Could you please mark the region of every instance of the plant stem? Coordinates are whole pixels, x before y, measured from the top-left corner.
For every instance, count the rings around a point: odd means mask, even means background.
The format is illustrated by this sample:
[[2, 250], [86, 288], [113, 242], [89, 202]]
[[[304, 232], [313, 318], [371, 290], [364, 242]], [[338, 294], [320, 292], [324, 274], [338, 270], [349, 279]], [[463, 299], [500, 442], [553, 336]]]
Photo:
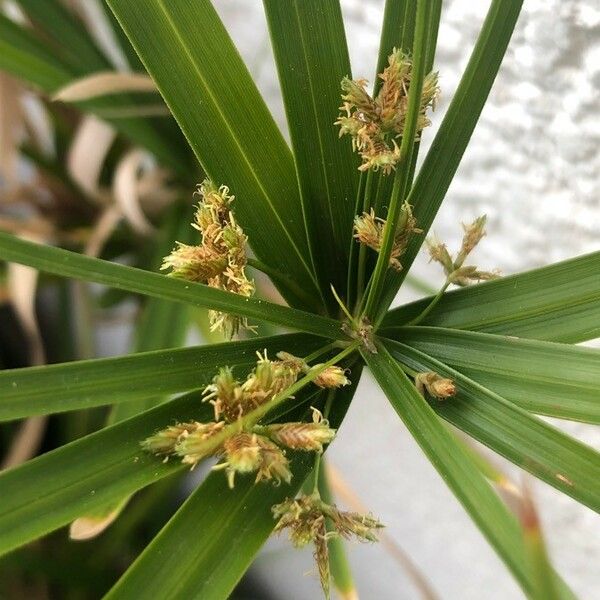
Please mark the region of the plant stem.
[[[357, 294], [356, 305], [360, 304], [364, 290], [364, 284], [366, 265], [367, 248], [364, 244], [360, 244], [359, 247], [358, 273], [357, 288]], [[371, 198], [373, 174], [372, 168], [367, 172], [367, 176], [363, 201], [362, 213], [367, 213], [371, 207]]]
[[[313, 474], [313, 489], [312, 493], [316, 495], [319, 493], [319, 471], [321, 464], [322, 452], [317, 452], [314, 463]], [[330, 389], [328, 393], [326, 401], [323, 412], [323, 417], [327, 420], [335, 395], [335, 389]]]
[[337, 345], [333, 342], [318, 349], [304, 358], [303, 357], [304, 362], [308, 363], [314, 360], [336, 346]]
[[442, 287], [425, 309], [416, 317], [409, 322], [404, 325], [407, 326], [412, 326], [416, 325], [422, 321], [431, 311], [437, 304], [441, 299], [444, 293], [449, 286], [451, 282], [447, 279], [445, 283]]
[[383, 290], [395, 236], [401, 214], [402, 204], [406, 194], [411, 166], [411, 162], [417, 130], [417, 120], [419, 115], [427, 54], [428, 27], [431, 4], [428, 0], [418, 0], [417, 5], [415, 35], [413, 50], [413, 67], [410, 86], [408, 94], [408, 104], [406, 117], [400, 149], [400, 158], [394, 181], [386, 223], [384, 228], [383, 239], [373, 275], [373, 283], [368, 295], [364, 311], [367, 316], [373, 316]]
[[[352, 234], [350, 241], [349, 256], [349, 262], [347, 279], [346, 302], [348, 306], [353, 306], [353, 294], [355, 290], [355, 279], [357, 274], [356, 267], [357, 254], [359, 250], [357, 247], [357, 242]], [[356, 196], [354, 214], [355, 216], [359, 214], [364, 186], [366, 178], [364, 172], [361, 172], [359, 179], [359, 183]]]

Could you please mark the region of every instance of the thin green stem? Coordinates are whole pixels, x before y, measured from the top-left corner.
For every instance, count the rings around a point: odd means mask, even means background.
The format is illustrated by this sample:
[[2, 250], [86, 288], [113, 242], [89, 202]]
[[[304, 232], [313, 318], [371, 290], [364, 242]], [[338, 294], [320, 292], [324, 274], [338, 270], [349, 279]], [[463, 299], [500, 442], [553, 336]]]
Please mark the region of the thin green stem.
[[442, 298], [446, 290], [449, 286], [451, 282], [447, 279], [446, 282], [435, 296], [423, 311], [412, 320], [405, 325], [407, 326], [411, 326], [419, 324], [433, 309]]
[[[321, 464], [322, 453], [318, 451], [315, 457], [313, 471], [312, 475], [314, 479], [313, 480], [313, 494], [319, 494], [319, 472]], [[323, 416], [326, 420], [328, 418], [335, 395], [335, 389], [330, 389], [328, 393], [326, 401], [323, 412]]]
[[312, 353], [307, 356], [303, 358], [304, 362], [309, 363], [327, 352], [332, 349], [336, 347], [336, 342], [331, 343], [326, 345], [318, 349]]
[[366, 301], [365, 312], [367, 316], [374, 316], [375, 310], [379, 302], [383, 290], [395, 236], [401, 214], [402, 204], [406, 194], [411, 167], [411, 162], [417, 130], [417, 123], [420, 110], [422, 92], [427, 54], [428, 29], [431, 4], [428, 0], [418, 0], [417, 5], [415, 35], [413, 50], [413, 67], [408, 97], [408, 104], [405, 124], [400, 149], [400, 160], [396, 171], [390, 203], [381, 247], [376, 264], [373, 277], [373, 283]]
[[[359, 247], [358, 272], [357, 289], [357, 298], [356, 300], [357, 306], [361, 301], [364, 290], [364, 285], [366, 266], [367, 248], [364, 244], [360, 244]], [[370, 169], [367, 173], [363, 202], [362, 213], [368, 213], [371, 207], [372, 182], [373, 180], [373, 171]]]
[[374, 210], [376, 216], [381, 216], [383, 204], [383, 199], [384, 181], [387, 176], [384, 173], [380, 172], [378, 178], [377, 186], [375, 196], [375, 201], [373, 206]]
[[[353, 295], [355, 291], [355, 285], [357, 273], [357, 267], [356, 265], [359, 248], [354, 236], [351, 235], [349, 253], [349, 262], [347, 279], [346, 302], [348, 306], [353, 306]], [[359, 178], [359, 183], [355, 203], [354, 216], [358, 215], [360, 211], [361, 203], [366, 177], [362, 171]]]

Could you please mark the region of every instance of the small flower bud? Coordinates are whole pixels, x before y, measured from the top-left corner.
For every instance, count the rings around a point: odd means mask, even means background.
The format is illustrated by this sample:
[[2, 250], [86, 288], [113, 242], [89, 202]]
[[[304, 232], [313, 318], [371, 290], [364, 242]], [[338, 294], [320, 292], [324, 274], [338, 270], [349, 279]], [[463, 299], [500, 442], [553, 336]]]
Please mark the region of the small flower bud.
[[263, 480], [273, 480], [277, 486], [282, 481], [289, 483], [292, 477], [292, 474], [289, 468], [289, 462], [285, 456], [285, 453], [275, 444], [266, 438], [261, 436], [258, 438], [261, 451], [261, 460], [256, 478], [256, 482]]
[[418, 373], [415, 378], [415, 385], [418, 392], [425, 397], [425, 390], [431, 396], [440, 400], [456, 395], [456, 388], [454, 382], [450, 379], [441, 377], [441, 376], [434, 372], [424, 372], [422, 373]]
[[330, 428], [327, 420], [323, 419], [321, 413], [313, 408], [313, 423], [308, 423], [300, 422], [270, 425], [260, 428], [260, 431], [269, 437], [278, 444], [294, 450], [314, 451], [323, 452], [323, 444], [327, 444], [331, 442], [335, 436], [336, 430]]
[[168, 455], [175, 452], [175, 446], [180, 438], [185, 434], [195, 430], [201, 424], [197, 422], [191, 422], [187, 423], [180, 423], [168, 427], [147, 438], [141, 442], [142, 448], [147, 451], [159, 455]]
[[223, 444], [223, 452], [225, 456], [225, 462], [219, 464], [213, 469], [225, 469], [226, 471], [228, 482], [230, 488], [234, 488], [234, 480], [236, 472], [244, 474], [256, 471], [259, 467], [261, 463], [261, 449], [258, 442], [258, 435], [242, 432], [227, 439]]
[[[345, 376], [345, 370], [338, 366], [329, 366], [320, 373], [313, 381], [313, 383], [322, 388], [337, 388], [351, 384], [350, 380]], [[321, 365], [316, 365], [312, 368], [317, 368]]]
[[426, 240], [427, 248], [430, 255], [430, 260], [440, 263], [444, 269], [445, 275], [450, 275], [454, 270], [454, 263], [447, 249], [446, 245], [434, 238], [430, 238]]
[[207, 446], [206, 441], [213, 436], [221, 431], [226, 423], [223, 422], [214, 423], [196, 423], [194, 430], [186, 431], [178, 438], [174, 448], [176, 454], [182, 458], [182, 463], [186, 464], [190, 464], [192, 469], [195, 467], [198, 462], [214, 453], [214, 451]]
[[485, 228], [487, 217], [484, 215], [475, 219], [471, 224], [467, 225], [463, 224], [464, 234], [460, 250], [455, 261], [455, 267], [457, 268], [462, 266], [466, 258], [473, 250], [485, 235], [486, 235]]
[[169, 255], [164, 258], [161, 266], [161, 270], [172, 269], [171, 276], [197, 282], [205, 282], [223, 272], [227, 266], [227, 258], [219, 255], [203, 246], [191, 246], [178, 242], [175, 248]]

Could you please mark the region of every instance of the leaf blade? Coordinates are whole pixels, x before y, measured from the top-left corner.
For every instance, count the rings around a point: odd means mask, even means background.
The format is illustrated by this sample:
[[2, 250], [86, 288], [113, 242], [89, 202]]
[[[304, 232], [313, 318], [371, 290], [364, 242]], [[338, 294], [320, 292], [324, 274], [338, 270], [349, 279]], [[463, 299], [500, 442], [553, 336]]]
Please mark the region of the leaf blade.
[[[422, 325], [429, 325], [494, 333], [558, 342], [578, 342], [600, 337], [600, 282], [597, 276], [600, 265], [600, 251], [548, 266], [447, 293], [424, 320]], [[419, 314], [431, 301], [427, 298], [404, 306], [389, 312], [383, 323], [383, 329], [393, 329], [406, 323]]]
[[[531, 575], [525, 565], [523, 541], [518, 524], [479, 472], [472, 459], [439, 422], [433, 410], [419, 394], [384, 346], [378, 345], [378, 354], [363, 353], [364, 359], [392, 405], [432, 463], [469, 514], [513, 574], [526, 593], [532, 589]], [[565, 599], [572, 596], [561, 582]]]
[[206, 386], [220, 367], [226, 364], [241, 369], [252, 367], [256, 361], [256, 352], [267, 350], [272, 354], [283, 350], [304, 356], [322, 346], [322, 341], [311, 336], [292, 334], [251, 340], [193, 347], [141, 352], [113, 358], [102, 358], [36, 367], [0, 371], [0, 421], [104, 405], [142, 401], [152, 397], [183, 392]]
[[438, 402], [432, 405], [436, 413], [490, 448], [560, 491], [600, 513], [600, 483], [596, 475], [600, 468], [600, 453], [549, 425], [463, 375], [419, 351], [399, 342], [387, 342], [396, 357], [410, 362], [409, 367], [427, 371], [433, 370], [443, 376], [453, 379], [460, 391], [449, 402]]
[[528, 411], [555, 417], [571, 419], [600, 424], [600, 405], [598, 401], [598, 391], [600, 387], [600, 351], [590, 348], [529, 340], [518, 338], [431, 327], [407, 327], [397, 331], [402, 342], [457, 370], [503, 397]]
[[350, 76], [350, 66], [339, 0], [317, 0], [281, 2], [277, 0], [263, 0], [281, 85], [296, 166], [313, 261], [321, 281], [321, 288], [328, 291], [331, 283], [340, 291], [345, 280], [352, 227], [354, 204], [358, 181], [358, 162], [352, 151], [349, 140], [339, 138], [334, 122], [340, 102], [340, 82], [344, 76]]
[[314, 333], [321, 336], [341, 339], [345, 338], [339, 323], [329, 318], [280, 305], [275, 304], [253, 297], [244, 297], [197, 283], [177, 279], [135, 268], [88, 257], [58, 248], [30, 243], [4, 233], [0, 232], [0, 259], [17, 262], [57, 275], [91, 281], [150, 296], [236, 314]]

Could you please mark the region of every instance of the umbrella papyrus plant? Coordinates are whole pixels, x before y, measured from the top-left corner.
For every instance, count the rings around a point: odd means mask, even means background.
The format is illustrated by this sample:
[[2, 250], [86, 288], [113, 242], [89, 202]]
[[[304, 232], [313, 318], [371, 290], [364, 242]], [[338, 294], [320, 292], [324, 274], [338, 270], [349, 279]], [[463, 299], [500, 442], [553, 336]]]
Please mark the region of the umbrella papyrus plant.
[[[600, 507], [599, 454], [539, 419], [539, 415], [599, 423], [600, 353], [573, 344], [596, 337], [600, 331], [600, 252], [506, 278], [468, 263], [469, 253], [484, 235], [485, 218], [466, 225], [462, 246], [453, 254], [438, 240], [428, 239], [429, 253], [443, 268], [439, 294], [393, 310], [388, 310], [426, 237], [459, 164], [501, 63], [522, 4], [517, 0], [493, 0], [459, 86], [417, 174], [416, 157], [439, 89], [434, 62], [442, 0], [387, 1], [374, 86], [352, 77], [338, 0], [264, 0], [264, 4], [285, 105], [291, 144], [286, 143], [209, 0], [147, 0], [108, 0], [110, 6], [187, 139], [207, 176], [195, 222], [198, 236], [194, 246], [179, 245], [165, 261], [174, 277], [34, 244], [0, 233], [0, 259], [21, 263], [55, 275], [95, 282], [134, 293], [211, 310], [214, 324], [234, 334], [242, 325], [266, 322], [296, 332], [199, 347], [177, 348], [0, 373], [0, 418], [7, 420], [110, 404], [146, 406], [123, 420], [0, 475], [0, 553], [9, 551], [90, 513], [115, 510], [134, 492], [214, 455], [221, 461], [111, 589], [108, 598], [227, 598], [273, 529], [289, 528], [295, 545], [313, 542], [324, 589], [328, 594], [330, 541], [344, 537], [374, 540], [380, 524], [373, 516], [342, 512], [323, 498], [318, 481], [320, 457], [342, 422], [366, 365], [414, 438], [525, 591], [531, 597], [573, 597], [545, 560], [531, 560], [531, 534], [495, 489], [492, 476], [447, 426], [447, 422], [596, 512]], [[268, 302], [254, 293], [245, 268], [263, 270], [288, 304]], [[152, 408], [138, 402], [161, 395], [171, 399]]]

